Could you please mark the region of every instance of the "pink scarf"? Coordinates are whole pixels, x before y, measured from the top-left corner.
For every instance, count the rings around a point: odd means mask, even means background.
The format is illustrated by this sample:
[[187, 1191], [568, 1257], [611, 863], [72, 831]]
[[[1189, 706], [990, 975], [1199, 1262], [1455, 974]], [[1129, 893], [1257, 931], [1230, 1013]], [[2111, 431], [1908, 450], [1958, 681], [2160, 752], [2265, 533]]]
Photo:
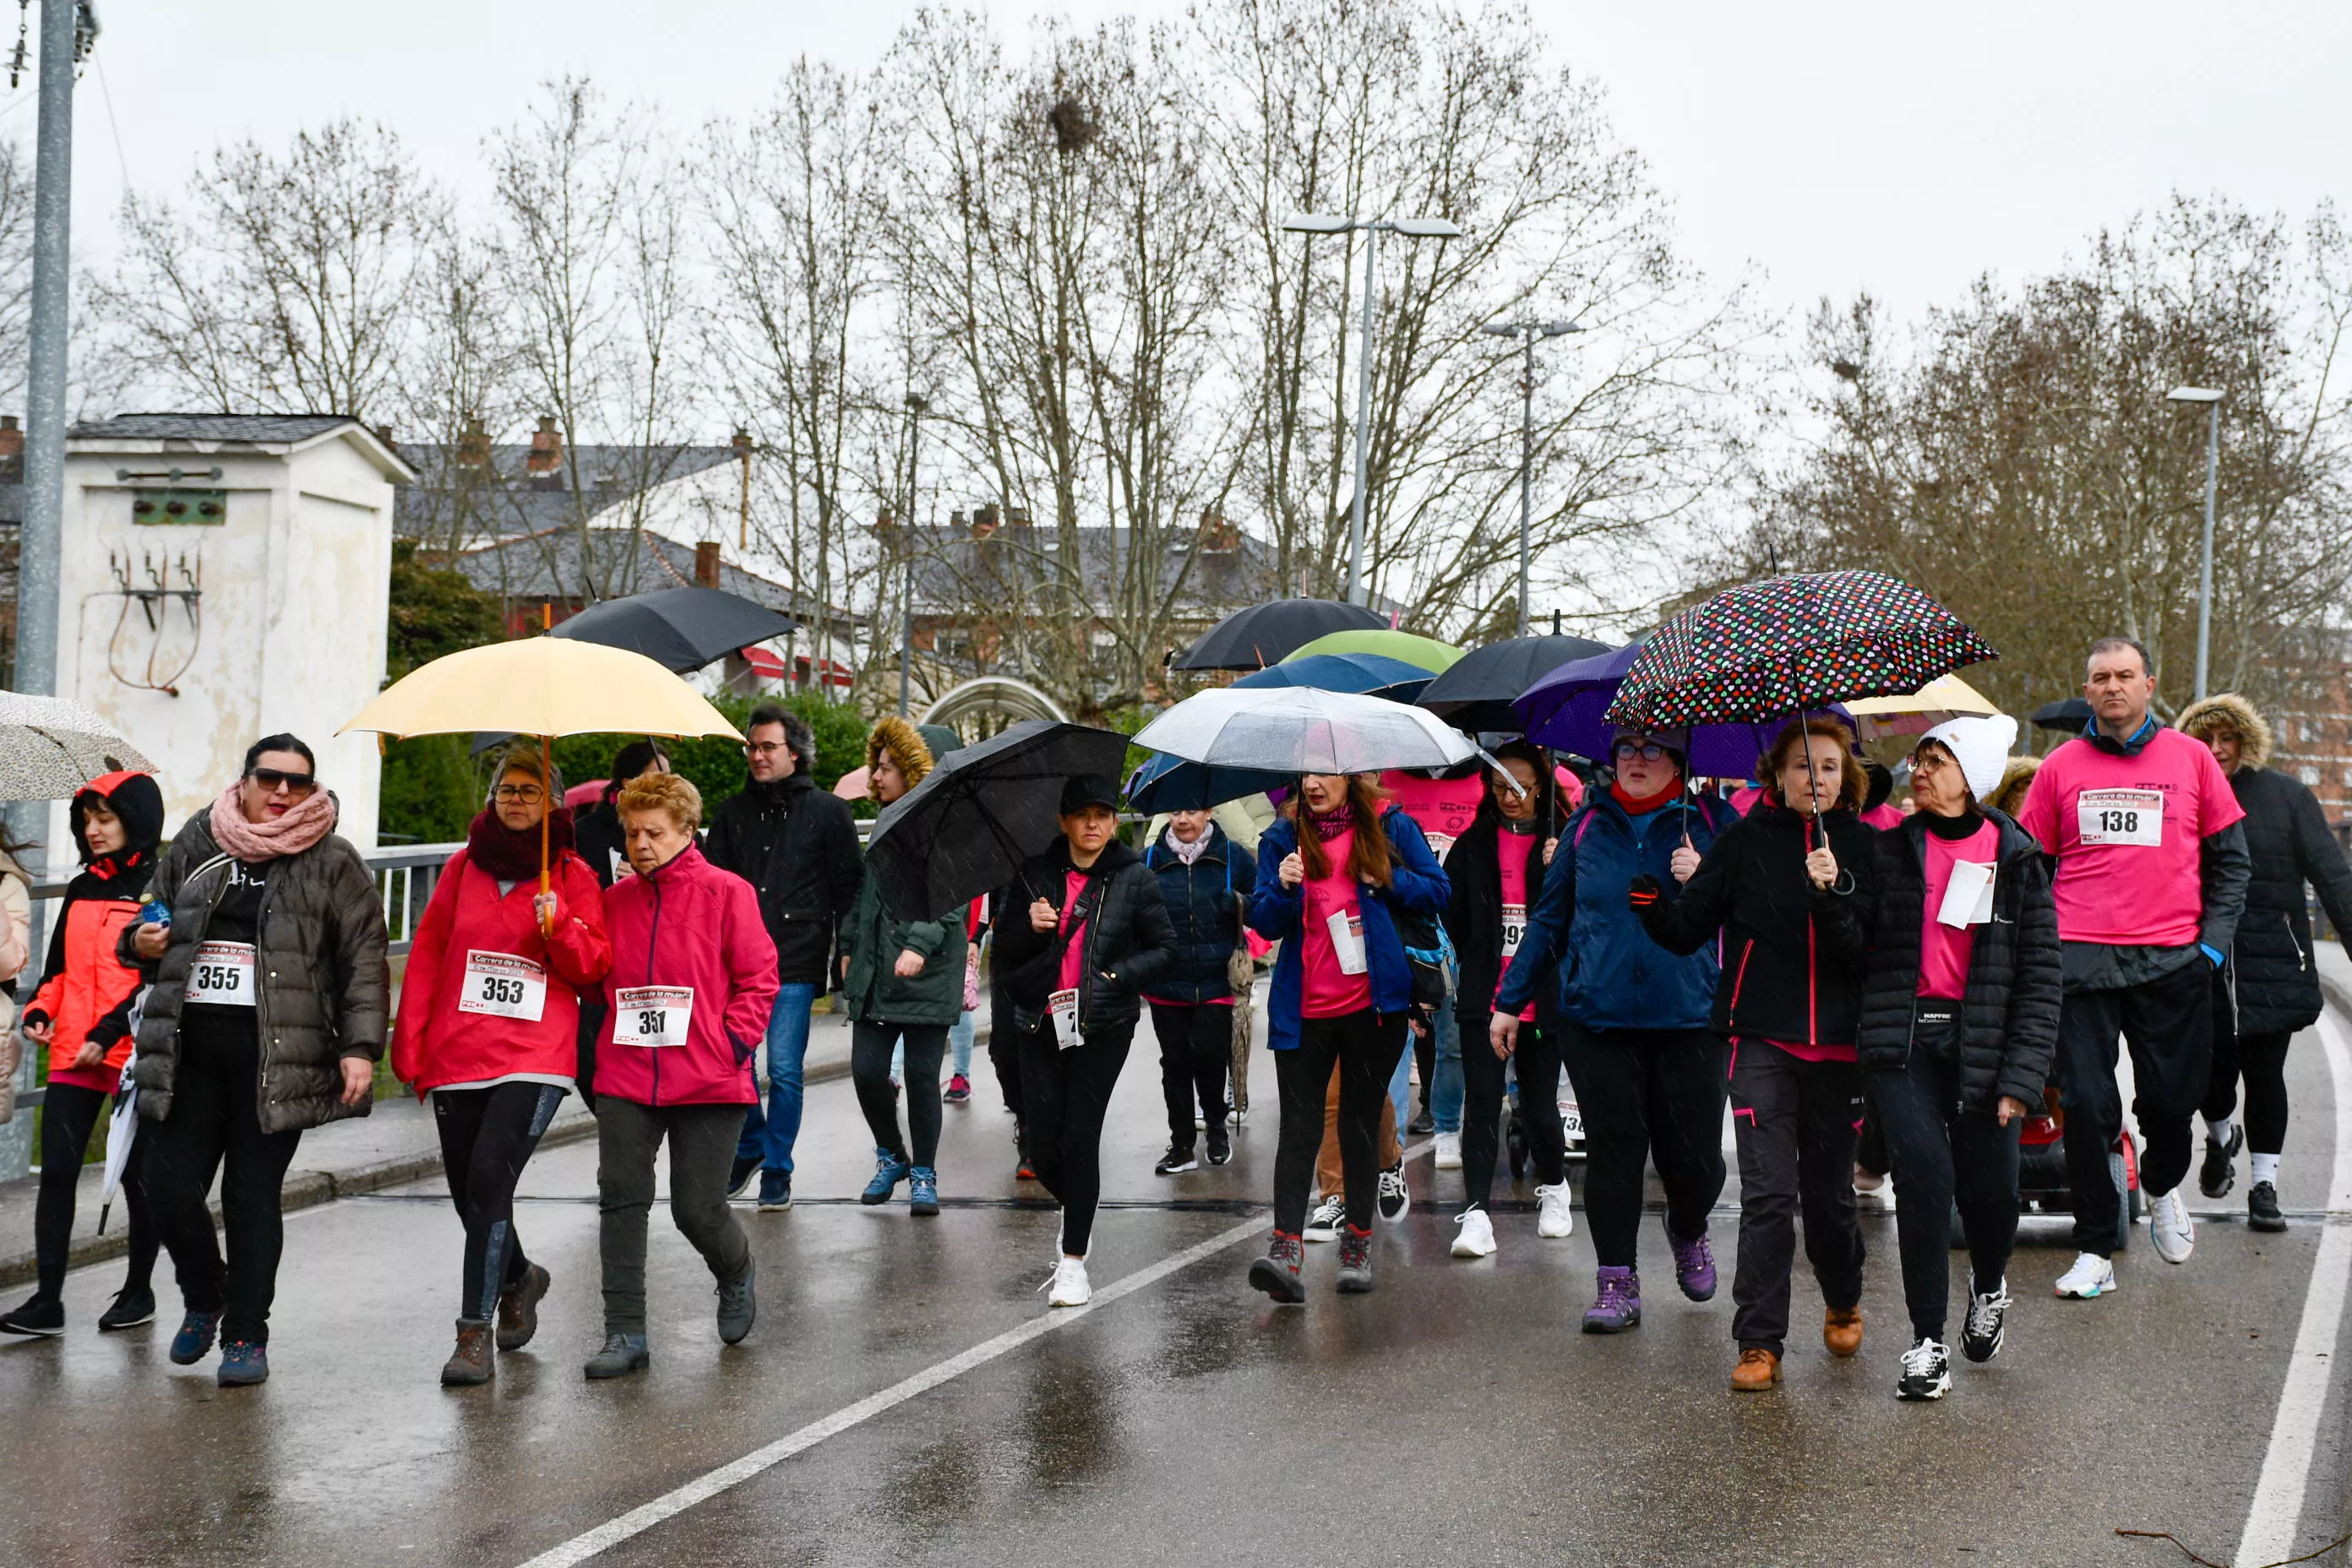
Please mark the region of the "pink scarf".
[[322, 840], [336, 826], [339, 810], [330, 791], [318, 788], [278, 817], [257, 825], [246, 819], [240, 801], [241, 781], [230, 784], [210, 809], [208, 825], [218, 847], [239, 860], [253, 864], [300, 853]]

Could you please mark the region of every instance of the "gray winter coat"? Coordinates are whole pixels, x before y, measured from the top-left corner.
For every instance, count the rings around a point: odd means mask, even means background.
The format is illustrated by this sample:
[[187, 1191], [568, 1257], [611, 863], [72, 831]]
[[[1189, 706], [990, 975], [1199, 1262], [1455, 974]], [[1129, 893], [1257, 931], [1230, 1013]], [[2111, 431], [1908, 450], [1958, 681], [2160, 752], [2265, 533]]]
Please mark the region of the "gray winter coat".
[[[257, 1031], [259, 1045], [258, 1119], [263, 1132], [299, 1130], [370, 1112], [371, 1100], [342, 1105], [340, 1062], [347, 1055], [379, 1060], [387, 1037], [388, 944], [383, 907], [373, 876], [349, 841], [331, 833], [309, 849], [279, 860], [268, 876], [257, 924]], [[161, 1121], [171, 1114], [182, 1001], [196, 946], [202, 941], [231, 862], [212, 837], [208, 811], [198, 811], [178, 832], [158, 863], [149, 895], [173, 910], [167, 951], [152, 965], [134, 1064], [141, 1115]], [[139, 962], [130, 949], [135, 925], [122, 936], [125, 960]]]

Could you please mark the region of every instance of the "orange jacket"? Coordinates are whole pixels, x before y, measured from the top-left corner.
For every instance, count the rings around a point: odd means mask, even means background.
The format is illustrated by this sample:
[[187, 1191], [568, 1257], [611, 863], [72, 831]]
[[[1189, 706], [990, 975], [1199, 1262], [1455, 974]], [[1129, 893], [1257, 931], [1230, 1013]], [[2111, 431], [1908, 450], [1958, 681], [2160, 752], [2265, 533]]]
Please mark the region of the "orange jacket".
[[[116, 956], [121, 933], [137, 920], [139, 899], [69, 893], [49, 954], [48, 970], [22, 1017], [26, 1023], [42, 1014], [51, 1022], [49, 1079], [111, 1092], [134, 1047], [127, 1024], [131, 1002], [145, 982], [141, 973]], [[84, 1043], [94, 1040], [108, 1047], [101, 1067], [79, 1068], [74, 1065]]]

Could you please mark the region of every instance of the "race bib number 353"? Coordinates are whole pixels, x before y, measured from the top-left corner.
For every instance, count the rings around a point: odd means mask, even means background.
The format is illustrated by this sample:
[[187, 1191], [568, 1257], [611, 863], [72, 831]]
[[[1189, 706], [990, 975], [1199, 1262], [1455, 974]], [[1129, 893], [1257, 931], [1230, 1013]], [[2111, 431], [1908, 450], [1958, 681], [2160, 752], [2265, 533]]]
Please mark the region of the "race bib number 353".
[[2162, 842], [2164, 796], [2160, 791], [2119, 788], [2083, 791], [2077, 795], [2078, 838], [2084, 847], [2160, 847]]
[[468, 951], [457, 1005], [458, 1012], [539, 1022], [542, 1018], [546, 994], [546, 976], [541, 964], [519, 955], [478, 950]]
[[643, 1047], [669, 1047], [687, 1044], [695, 995], [692, 987], [667, 986], [621, 987], [615, 990], [613, 1009], [613, 1044]]

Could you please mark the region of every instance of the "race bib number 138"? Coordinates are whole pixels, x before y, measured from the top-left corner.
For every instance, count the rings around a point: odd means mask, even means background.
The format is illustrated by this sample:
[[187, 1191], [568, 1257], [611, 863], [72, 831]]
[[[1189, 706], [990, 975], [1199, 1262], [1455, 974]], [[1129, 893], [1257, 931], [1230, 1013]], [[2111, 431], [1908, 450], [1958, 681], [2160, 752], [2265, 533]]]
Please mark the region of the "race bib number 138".
[[2157, 790], [2120, 789], [2084, 790], [2077, 797], [2078, 836], [2084, 847], [2158, 847], [2162, 844], [2164, 795]]

